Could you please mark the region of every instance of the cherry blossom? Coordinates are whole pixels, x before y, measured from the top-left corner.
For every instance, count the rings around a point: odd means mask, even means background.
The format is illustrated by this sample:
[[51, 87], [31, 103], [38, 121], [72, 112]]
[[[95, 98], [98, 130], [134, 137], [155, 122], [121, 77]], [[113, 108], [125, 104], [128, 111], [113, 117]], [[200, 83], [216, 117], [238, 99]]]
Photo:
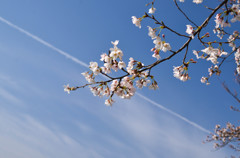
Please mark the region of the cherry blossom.
[[132, 23], [138, 27], [141, 28], [141, 19], [136, 17], [137, 16], [132, 16]]
[[148, 13], [150, 14], [154, 14], [156, 10], [156, 8], [152, 7], [150, 8]]
[[187, 26], [186, 33], [188, 33], [192, 38], [193, 40], [194, 36], [193, 34], [194, 32], [193, 27], [190, 25], [185, 25]]
[[171, 47], [169, 43], [164, 43], [162, 49], [163, 52], [168, 52], [166, 51], [171, 50]]
[[121, 62], [118, 62], [118, 65], [119, 69], [125, 68], [126, 66], [126, 65], [123, 61], [119, 61]]
[[213, 64], [217, 64], [218, 63], [217, 59], [223, 55], [227, 55], [228, 53], [217, 48], [217, 49], [214, 48], [210, 46], [211, 47], [208, 47], [202, 50], [200, 50], [208, 55], [208, 56], [206, 60], [210, 60]]
[[175, 77], [182, 81], [186, 81], [190, 79], [190, 78], [187, 71], [189, 69], [185, 66], [181, 65], [182, 66], [175, 67], [174, 65], [173, 72], [174, 77]]
[[65, 85], [64, 86], [64, 91], [68, 93], [69, 94], [70, 94], [71, 88], [70, 89], [69, 84]]
[[153, 39], [157, 38], [156, 33], [156, 29], [154, 29], [149, 26], [148, 27], [149, 32], [148, 35]]
[[108, 106], [112, 106], [112, 105], [115, 101], [110, 97], [109, 99], [105, 100], [105, 104]]
[[152, 42], [155, 44], [155, 48], [158, 49], [160, 49], [161, 50], [163, 46], [163, 44], [161, 39], [158, 35], [155, 40]]
[[193, 0], [193, 3], [199, 4], [203, 2], [203, 0]]
[[159, 89], [157, 82], [156, 83], [155, 79], [149, 87], [150, 90], [155, 90]]

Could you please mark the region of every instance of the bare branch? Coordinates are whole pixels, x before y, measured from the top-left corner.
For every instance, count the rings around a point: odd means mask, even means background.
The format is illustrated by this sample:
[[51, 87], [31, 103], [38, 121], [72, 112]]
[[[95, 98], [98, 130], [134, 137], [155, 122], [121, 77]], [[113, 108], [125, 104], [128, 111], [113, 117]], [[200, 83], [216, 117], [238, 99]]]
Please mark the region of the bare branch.
[[178, 9], [187, 19], [187, 20], [197, 27], [199, 26], [193, 22], [182, 10], [178, 5], [176, 1], [177, 0], [174, 0], [175, 4]]

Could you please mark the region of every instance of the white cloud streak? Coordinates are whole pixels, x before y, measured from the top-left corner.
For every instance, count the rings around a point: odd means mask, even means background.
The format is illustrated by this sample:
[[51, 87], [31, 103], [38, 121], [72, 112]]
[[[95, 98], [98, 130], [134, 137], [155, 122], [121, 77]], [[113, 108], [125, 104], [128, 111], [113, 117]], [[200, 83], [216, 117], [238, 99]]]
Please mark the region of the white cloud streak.
[[[70, 59], [74, 62], [81, 65], [82, 66], [88, 68], [88, 64], [84, 63], [86, 62], [81, 61], [75, 57], [71, 55], [66, 52], [61, 50], [62, 49], [57, 48], [49, 43], [45, 41], [37, 36], [23, 29], [7, 20], [0, 16], [0, 21], [15, 29], [33, 39], [48, 47], [53, 50], [62, 55]], [[142, 95], [138, 93], [137, 94], [138, 96], [152, 104], [161, 109], [173, 115], [191, 125], [204, 132], [209, 134], [210, 132], [210, 131], [206, 129], [194, 122], [184, 117], [161, 105]]]
[[15, 25], [7, 20], [1, 17], [0, 16], [0, 21], [1, 21], [11, 27], [23, 33], [29, 37], [33, 39], [50, 48], [60, 54], [70, 59], [76, 63], [77, 63], [83, 66], [88, 68], [88, 65], [85, 63], [65, 52], [59, 49], [45, 41], [37, 36], [36, 36], [25, 30], [21, 28], [16, 25]]
[[171, 114], [184, 121], [195, 127], [204, 132], [209, 133], [207, 134], [211, 133], [211, 132], [203, 127], [192, 121], [191, 121], [188, 119], [173, 111], [163, 106], [148, 98], [138, 93], [136, 94], [141, 97], [143, 99], [154, 105], [159, 108]]

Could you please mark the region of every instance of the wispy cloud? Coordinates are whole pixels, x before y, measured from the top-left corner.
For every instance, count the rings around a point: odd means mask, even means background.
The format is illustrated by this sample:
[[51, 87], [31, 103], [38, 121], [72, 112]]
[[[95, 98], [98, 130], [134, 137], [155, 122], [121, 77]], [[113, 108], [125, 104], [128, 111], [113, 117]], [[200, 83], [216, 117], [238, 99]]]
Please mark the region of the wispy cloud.
[[[73, 123], [79, 130], [76, 131], [78, 136], [73, 136], [66, 131], [69, 127], [60, 128], [58, 122], [53, 122], [49, 124], [43, 120], [36, 119], [33, 115], [20, 112], [17, 113], [4, 110], [4, 108], [0, 108], [0, 152], [0, 157], [11, 158], [16, 157], [33, 158], [47, 158], [56, 157], [63, 158], [68, 157], [75, 158], [79, 157], [90, 158], [108, 158], [135, 157], [139, 158], [148, 157], [162, 157], [169, 158], [173, 157], [196, 158], [220, 158], [226, 155], [222, 152], [210, 152], [209, 145], [201, 144], [201, 140], [203, 136], [201, 132], [196, 129], [192, 128], [175, 117], [169, 114], [163, 112], [155, 111], [149, 106], [149, 103], [140, 101], [136, 98], [127, 102], [123, 105], [115, 105], [119, 108], [105, 111], [98, 111], [99, 115], [94, 115], [91, 121], [97, 122], [98, 126], [94, 126], [78, 118], [68, 121]], [[98, 120], [101, 120], [109, 120], [108, 124]], [[78, 96], [71, 99], [79, 100]], [[85, 105], [87, 100], [81, 100]], [[91, 110], [96, 112], [96, 109]], [[96, 104], [94, 101], [92, 104]], [[101, 130], [103, 128], [106, 130]]]
[[[114, 108], [109, 111], [95, 109], [96, 113], [95, 114], [101, 119], [105, 121], [110, 127], [106, 129], [112, 130], [115, 128], [114, 134], [106, 133], [100, 136], [104, 138], [107, 137], [109, 142], [114, 142], [115, 140], [114, 135], [118, 135], [118, 141], [119, 146], [115, 144], [111, 144], [114, 148], [112, 152], [117, 153], [115, 147], [121, 150], [126, 152], [133, 157], [164, 157], [169, 158], [173, 157], [196, 158], [219, 158], [224, 157], [227, 155], [224, 151], [212, 152], [212, 144], [202, 144], [202, 141], [207, 137], [202, 132], [188, 124], [180, 120], [173, 115], [164, 111], [157, 111], [150, 107], [150, 103], [146, 101], [142, 101], [139, 96], [134, 98], [123, 103], [117, 102]], [[117, 154], [121, 157], [126, 157], [126, 155], [122, 154]], [[109, 141], [112, 139], [114, 141]]]
[[46, 158], [55, 157], [64, 158], [69, 157], [73, 158], [77, 157], [81, 157], [92, 158], [90, 157], [103, 158], [98, 153], [76, 141], [68, 135], [64, 133], [60, 130], [55, 130], [48, 127], [40, 122], [29, 115], [21, 113], [21, 115], [16, 115], [8, 112], [1, 108], [0, 124], [1, 126], [0, 133], [0, 141], [1, 139], [0, 148], [0, 157], [11, 158], [16, 157], [33, 158], [31, 157], [38, 158]]
[[[29, 37], [37, 41], [53, 50], [62, 55], [72, 60], [72, 61], [85, 67], [88, 68], [88, 64], [87, 64], [84, 62], [71, 55], [66, 52], [61, 50], [62, 49], [57, 48], [44, 40], [33, 34], [29, 32], [14, 24], [7, 20], [2, 17], [0, 17], [0, 21], [1, 21], [11, 27], [23, 33]], [[141, 97], [143, 99], [163, 110], [169, 113], [186, 122], [200, 130], [207, 133], [210, 133], [210, 131], [206, 129], [194, 122], [190, 120], [171, 110], [159, 104], [144, 96], [138, 93], [136, 94]]]
[[8, 102], [9, 103], [14, 103], [14, 105], [23, 105], [23, 104], [22, 100], [12, 94], [8, 91], [0, 87], [0, 98]]

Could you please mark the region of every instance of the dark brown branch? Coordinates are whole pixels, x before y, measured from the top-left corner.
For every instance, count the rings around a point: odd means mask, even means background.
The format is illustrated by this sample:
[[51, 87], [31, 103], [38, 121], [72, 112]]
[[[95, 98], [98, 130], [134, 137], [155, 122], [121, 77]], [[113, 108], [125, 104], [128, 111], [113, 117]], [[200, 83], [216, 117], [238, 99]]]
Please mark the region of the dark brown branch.
[[113, 78], [105, 73], [104, 73], [101, 71], [100, 73], [105, 76], [111, 79], [113, 79]]
[[183, 60], [183, 64], [186, 65], [186, 63], [185, 62], [188, 51], [188, 44], [186, 50]]

